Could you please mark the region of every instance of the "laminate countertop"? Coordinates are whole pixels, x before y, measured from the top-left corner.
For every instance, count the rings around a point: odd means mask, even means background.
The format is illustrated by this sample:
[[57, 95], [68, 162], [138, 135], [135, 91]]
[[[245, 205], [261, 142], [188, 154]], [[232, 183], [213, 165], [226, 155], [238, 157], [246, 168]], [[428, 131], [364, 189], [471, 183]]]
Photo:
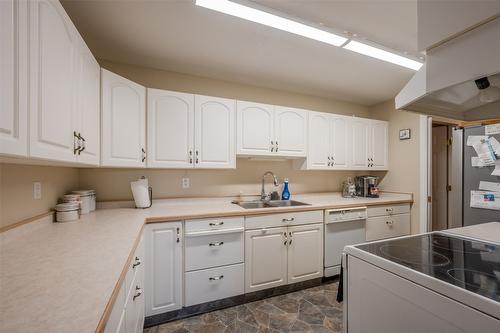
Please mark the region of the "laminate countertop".
[[163, 222], [208, 217], [237, 216], [340, 208], [413, 202], [411, 194], [382, 193], [380, 198], [342, 198], [339, 193], [294, 195], [293, 199], [311, 204], [307, 206], [256, 209], [244, 209], [230, 202], [234, 198], [204, 198], [155, 200], [152, 207], [148, 209], [121, 208], [101, 209], [83, 216], [79, 221], [63, 223], [52, 223], [52, 216], [0, 233], [0, 332], [94, 332], [103, 326], [103, 316], [110, 307], [113, 292], [122, 280], [122, 274], [141, 234], [144, 223]]

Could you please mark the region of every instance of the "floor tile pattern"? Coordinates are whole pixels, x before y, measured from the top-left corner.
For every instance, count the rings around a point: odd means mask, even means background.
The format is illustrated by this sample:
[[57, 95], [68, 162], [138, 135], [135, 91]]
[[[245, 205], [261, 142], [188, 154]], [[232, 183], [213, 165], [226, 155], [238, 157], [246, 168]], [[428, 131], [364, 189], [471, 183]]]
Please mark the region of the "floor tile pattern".
[[329, 282], [320, 286], [262, 300], [204, 314], [145, 329], [143, 333], [261, 333], [302, 332], [306, 333], [313, 332], [342, 332], [342, 304], [336, 302], [336, 295], [338, 286], [338, 282]]

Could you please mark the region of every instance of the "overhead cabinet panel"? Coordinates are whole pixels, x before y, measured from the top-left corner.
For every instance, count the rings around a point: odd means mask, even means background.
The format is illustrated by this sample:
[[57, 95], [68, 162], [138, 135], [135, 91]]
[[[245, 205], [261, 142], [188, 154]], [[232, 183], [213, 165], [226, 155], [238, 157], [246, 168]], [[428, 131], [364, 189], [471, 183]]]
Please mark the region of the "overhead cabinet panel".
[[228, 99], [195, 95], [195, 147], [194, 160], [196, 168], [235, 168], [236, 164], [235, 157], [235, 142], [236, 138], [235, 133], [235, 101]]
[[307, 162], [307, 169], [329, 169], [330, 165], [330, 156], [332, 139], [331, 124], [331, 116], [330, 114], [315, 112], [309, 112], [309, 142]]
[[370, 139], [371, 149], [369, 165], [371, 169], [387, 169], [388, 165], [388, 123], [384, 121], [371, 120], [371, 135]]
[[75, 161], [74, 146], [74, 131], [76, 127], [75, 86], [71, 78], [75, 78], [75, 31], [69, 18], [59, 2], [44, 0], [29, 2], [30, 10], [30, 146], [30, 156], [63, 161]]
[[131, 167], [144, 167], [146, 158], [145, 134], [145, 102], [146, 92], [144, 87], [104, 69], [102, 71], [102, 166]]
[[352, 141], [352, 163], [351, 167], [354, 169], [368, 169], [369, 146], [370, 119], [356, 118], [351, 119], [352, 133], [351, 139]]
[[351, 142], [349, 132], [350, 128], [349, 117], [338, 116], [334, 115], [332, 118], [331, 126], [332, 140], [331, 165], [333, 168], [342, 169], [347, 169], [350, 165], [350, 160]]
[[194, 161], [194, 95], [190, 94], [154, 89], [148, 89], [148, 166], [153, 167], [176, 168], [188, 168], [193, 167]]
[[274, 141], [275, 148], [274, 150], [277, 155], [290, 156], [306, 156], [307, 138], [307, 111], [288, 107], [275, 106], [274, 125], [275, 140]]
[[270, 155], [274, 153], [274, 110], [273, 106], [269, 105], [249, 102], [237, 101], [237, 154], [246, 155]]
[[5, 154], [22, 156], [26, 156], [28, 152], [27, 131], [28, 127], [27, 116], [28, 109], [27, 108], [27, 49], [28, 17], [27, 2], [22, 2], [15, 0], [0, 1], [0, 20], [2, 28], [0, 31], [0, 154]]

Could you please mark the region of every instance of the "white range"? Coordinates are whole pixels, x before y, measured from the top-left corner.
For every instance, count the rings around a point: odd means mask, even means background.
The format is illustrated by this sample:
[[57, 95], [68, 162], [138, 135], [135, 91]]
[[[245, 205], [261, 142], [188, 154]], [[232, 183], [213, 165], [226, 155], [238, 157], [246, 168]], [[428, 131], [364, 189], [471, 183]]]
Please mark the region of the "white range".
[[375, 333], [424, 332], [428, 333], [457, 332], [500, 332], [500, 222], [494, 222], [468, 227], [385, 240], [346, 247], [343, 254], [344, 314], [344, 331], [350, 333], [370, 332]]

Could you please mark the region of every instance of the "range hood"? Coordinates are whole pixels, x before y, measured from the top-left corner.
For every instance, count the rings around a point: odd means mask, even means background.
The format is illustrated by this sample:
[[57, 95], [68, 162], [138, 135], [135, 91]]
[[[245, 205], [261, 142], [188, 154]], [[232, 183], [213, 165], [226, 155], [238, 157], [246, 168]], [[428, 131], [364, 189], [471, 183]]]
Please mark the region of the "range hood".
[[500, 118], [500, 17], [463, 34], [429, 51], [426, 57], [426, 62], [395, 98], [396, 109], [406, 110], [431, 115], [467, 121]]

